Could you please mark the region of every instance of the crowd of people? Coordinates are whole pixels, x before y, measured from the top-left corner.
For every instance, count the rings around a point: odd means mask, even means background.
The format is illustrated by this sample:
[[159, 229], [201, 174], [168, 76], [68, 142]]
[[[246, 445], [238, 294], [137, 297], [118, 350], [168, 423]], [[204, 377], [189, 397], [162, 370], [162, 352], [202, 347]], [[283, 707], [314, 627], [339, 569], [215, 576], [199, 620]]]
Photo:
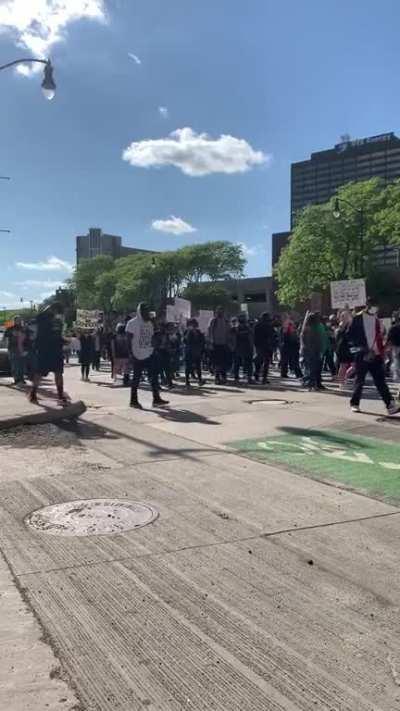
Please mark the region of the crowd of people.
[[217, 385], [240, 384], [243, 379], [250, 387], [254, 382], [268, 385], [270, 368], [274, 365], [283, 380], [291, 373], [308, 391], [321, 391], [325, 389], [321, 378], [326, 371], [341, 390], [353, 383], [351, 403], [352, 410], [359, 411], [365, 378], [369, 372], [391, 416], [399, 411], [398, 403], [392, 397], [386, 382], [389, 373], [396, 382], [400, 382], [400, 313], [393, 313], [391, 326], [387, 333], [377, 315], [377, 308], [371, 303], [359, 311], [343, 310], [326, 318], [317, 313], [307, 313], [301, 323], [289, 317], [282, 318], [265, 313], [257, 320], [250, 320], [244, 311], [229, 319], [222, 307], [217, 308], [206, 333], [201, 332], [197, 319], [189, 319], [184, 326], [156, 318], [142, 302], [133, 318], [128, 317], [120, 321], [112, 331], [101, 326], [65, 333], [61, 307], [56, 303], [39, 314], [33, 324], [25, 324], [18, 315], [6, 333], [12, 372], [16, 386], [31, 379], [30, 400], [36, 402], [41, 378], [53, 371], [60, 403], [66, 403], [63, 381], [64, 364], [75, 354], [79, 359], [82, 380], [89, 381], [90, 370], [99, 371], [102, 358], [111, 363], [111, 375], [116, 385], [120, 377], [123, 385], [131, 388], [130, 406], [141, 409], [138, 397], [139, 385], [146, 377], [152, 390], [154, 407], [169, 404], [159, 396], [162, 388], [172, 389], [179, 381], [181, 369], [188, 389], [195, 380], [200, 387], [205, 384], [204, 371], [208, 372]]

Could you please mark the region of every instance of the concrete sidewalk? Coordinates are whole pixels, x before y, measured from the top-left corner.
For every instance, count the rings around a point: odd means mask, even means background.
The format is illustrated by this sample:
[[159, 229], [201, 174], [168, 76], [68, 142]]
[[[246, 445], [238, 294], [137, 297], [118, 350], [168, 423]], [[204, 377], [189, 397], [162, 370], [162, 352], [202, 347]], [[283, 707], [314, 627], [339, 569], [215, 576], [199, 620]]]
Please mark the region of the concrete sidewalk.
[[77, 417], [85, 412], [86, 408], [82, 401], [71, 402], [65, 407], [58, 405], [56, 397], [55, 388], [50, 386], [50, 382], [41, 387], [39, 395], [39, 405], [31, 404], [27, 398], [28, 386], [21, 388], [13, 386], [11, 379], [2, 379], [0, 382], [0, 430], [2, 430], [22, 425], [29, 425], [49, 423], [54, 423], [65, 419], [69, 419]]

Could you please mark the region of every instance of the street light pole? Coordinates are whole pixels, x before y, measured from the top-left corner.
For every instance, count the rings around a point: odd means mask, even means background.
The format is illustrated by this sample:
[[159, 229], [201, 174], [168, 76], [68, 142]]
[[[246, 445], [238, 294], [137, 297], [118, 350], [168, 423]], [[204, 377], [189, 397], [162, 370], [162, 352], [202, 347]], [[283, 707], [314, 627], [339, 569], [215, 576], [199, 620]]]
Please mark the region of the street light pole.
[[340, 219], [341, 215], [340, 207], [340, 203], [343, 203], [349, 206], [353, 211], [359, 215], [359, 226], [360, 260], [360, 276], [363, 277], [364, 275], [364, 227], [365, 221], [364, 219], [365, 215], [363, 207], [357, 207], [347, 200], [347, 199], [336, 197], [334, 205], [333, 213], [334, 219]]
[[53, 76], [53, 67], [50, 60], [46, 60], [33, 58], [24, 58], [22, 59], [18, 59], [0, 66], [0, 71], [21, 64], [40, 63], [44, 65], [44, 74], [42, 84], [41, 84], [44, 95], [46, 99], [51, 100], [55, 97], [56, 85]]

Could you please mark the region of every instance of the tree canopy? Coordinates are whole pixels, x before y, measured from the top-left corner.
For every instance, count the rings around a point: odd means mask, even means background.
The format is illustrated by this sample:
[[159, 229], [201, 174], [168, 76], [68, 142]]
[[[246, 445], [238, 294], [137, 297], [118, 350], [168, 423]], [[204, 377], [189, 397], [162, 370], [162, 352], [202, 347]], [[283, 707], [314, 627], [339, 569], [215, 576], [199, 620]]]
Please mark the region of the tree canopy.
[[[196, 296], [205, 300], [204, 306], [216, 299], [215, 289], [210, 297], [211, 291], [204, 288], [204, 280], [214, 281], [242, 277], [246, 261], [243, 255], [241, 246], [224, 241], [216, 241], [182, 247], [177, 250], [158, 253], [140, 253], [113, 261], [111, 257], [101, 256], [89, 260], [82, 260], [77, 267], [73, 280], [76, 289], [78, 305], [82, 308], [100, 308], [105, 311], [133, 309], [139, 301], [146, 300], [156, 308], [167, 298], [182, 295], [187, 289], [197, 286]], [[203, 290], [199, 287], [203, 284]]]
[[278, 296], [281, 303], [290, 306], [309, 298], [313, 292], [320, 292], [327, 288], [331, 281], [366, 276], [372, 269], [374, 249], [383, 243], [400, 244], [400, 208], [396, 199], [400, 198], [400, 180], [386, 188], [380, 179], [375, 178], [367, 181], [347, 184], [339, 189], [337, 195], [340, 207], [340, 218], [334, 217], [335, 197], [325, 204], [308, 206], [299, 215], [288, 246], [282, 252], [276, 271], [276, 275], [279, 287]]

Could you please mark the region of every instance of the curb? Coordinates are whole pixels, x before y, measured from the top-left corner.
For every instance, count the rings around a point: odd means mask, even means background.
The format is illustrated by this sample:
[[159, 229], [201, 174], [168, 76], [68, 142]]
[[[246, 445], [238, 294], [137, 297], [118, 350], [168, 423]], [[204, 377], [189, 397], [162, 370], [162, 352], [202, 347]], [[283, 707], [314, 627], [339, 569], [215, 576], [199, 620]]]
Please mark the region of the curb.
[[86, 410], [86, 404], [82, 401], [77, 401], [61, 409], [54, 409], [50, 408], [41, 412], [13, 417], [0, 420], [0, 431], [23, 425], [32, 425], [50, 423], [54, 423], [63, 420], [76, 418], [83, 414]]

